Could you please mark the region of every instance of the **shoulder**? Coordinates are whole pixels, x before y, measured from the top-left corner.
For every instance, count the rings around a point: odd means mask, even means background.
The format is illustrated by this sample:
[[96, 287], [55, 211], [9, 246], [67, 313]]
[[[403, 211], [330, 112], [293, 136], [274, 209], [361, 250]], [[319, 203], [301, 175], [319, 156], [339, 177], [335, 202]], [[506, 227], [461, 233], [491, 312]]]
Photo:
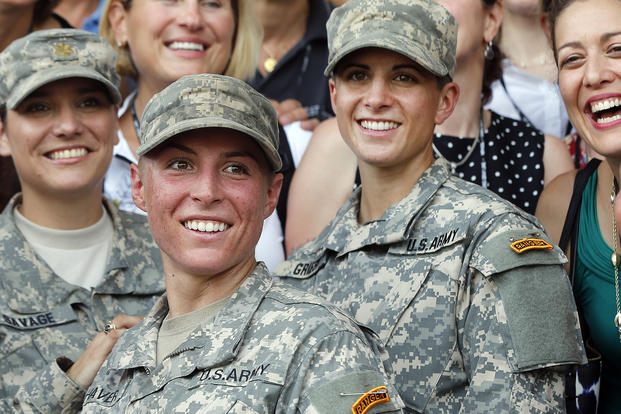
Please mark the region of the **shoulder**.
[[296, 326], [300, 329], [313, 331], [315, 335], [328, 336], [337, 333], [348, 333], [362, 338], [362, 332], [356, 322], [342, 311], [321, 298], [281, 282], [275, 281], [266, 296], [262, 306], [264, 311], [269, 310], [273, 317], [273, 312], [277, 312], [283, 317], [298, 321]]
[[[435, 204], [446, 207], [446, 216], [468, 224], [470, 237], [468, 249], [471, 253], [470, 266], [487, 275], [498, 273], [517, 267], [541, 264], [563, 264], [566, 260], [564, 255], [555, 245], [537, 218], [523, 211], [495, 194], [476, 185], [451, 177], [439, 192]], [[437, 221], [439, 213], [433, 210], [428, 216]], [[454, 206], [452, 212], [448, 206]], [[522, 254], [528, 250], [531, 254]]]
[[557, 244], [560, 239], [561, 231], [573, 192], [573, 188], [577, 171], [571, 171], [558, 176], [545, 186], [539, 198], [536, 210], [536, 215]]
[[123, 236], [135, 242], [143, 240], [150, 242], [152, 241], [152, 237], [149, 228], [147, 217], [143, 215], [119, 209], [116, 204], [104, 198], [104, 205], [112, 218], [115, 225], [123, 234]]

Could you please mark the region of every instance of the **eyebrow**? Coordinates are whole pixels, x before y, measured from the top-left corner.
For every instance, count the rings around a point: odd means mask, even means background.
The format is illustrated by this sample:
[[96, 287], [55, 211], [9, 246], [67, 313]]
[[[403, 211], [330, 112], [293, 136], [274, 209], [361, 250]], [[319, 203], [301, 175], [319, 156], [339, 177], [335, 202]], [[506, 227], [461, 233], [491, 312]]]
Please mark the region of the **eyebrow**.
[[[44, 89], [39, 88], [27, 96], [24, 101], [31, 99], [35, 99], [46, 98], [56, 95], [55, 94]], [[77, 89], [77, 94], [103, 93], [107, 93], [104, 86], [100, 87], [93, 87], [81, 88]]]
[[[256, 155], [249, 151], [229, 151], [231, 152], [226, 152], [222, 154], [222, 158], [232, 158], [247, 157], [252, 159], [258, 163], [260, 163], [260, 161]], [[169, 147], [175, 148], [181, 151], [194, 155], [198, 155], [198, 153], [189, 147], [182, 144], [172, 142]]]
[[178, 150], [194, 155], [198, 155], [197, 152], [196, 152], [189, 147], [186, 146], [178, 143], [173, 142], [169, 144], [169, 147], [178, 149]]
[[[401, 64], [397, 64], [390, 69], [394, 70], [407, 69], [411, 69], [417, 71], [421, 71], [422, 67], [419, 65], [412, 63], [405, 63]], [[352, 67], [368, 70], [369, 70], [371, 66], [358, 63], [350, 63], [345, 65], [343, 69], [346, 69]]]
[[[621, 31], [616, 31], [618, 32], [611, 32], [605, 33], [600, 36], [600, 42], [603, 42], [608, 40], [613, 37], [620, 35], [621, 35]], [[563, 49], [566, 48], [575, 47], [579, 47], [581, 44], [581, 42], [575, 41], [573, 42], [569, 42], [559, 47], [557, 53]]]

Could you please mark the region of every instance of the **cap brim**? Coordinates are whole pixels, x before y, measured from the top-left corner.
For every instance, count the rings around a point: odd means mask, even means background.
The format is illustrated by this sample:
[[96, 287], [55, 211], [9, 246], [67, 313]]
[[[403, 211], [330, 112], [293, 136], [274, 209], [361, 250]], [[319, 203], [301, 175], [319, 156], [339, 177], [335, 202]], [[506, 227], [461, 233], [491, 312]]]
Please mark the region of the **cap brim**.
[[[324, 76], [330, 76], [336, 65], [346, 56], [356, 51], [364, 48], [375, 47], [390, 50], [405, 56], [417, 63], [433, 74], [440, 77], [450, 75], [447, 67], [432, 55], [423, 46], [404, 36], [395, 36], [395, 34], [390, 32], [384, 33], [375, 31], [371, 34], [364, 35], [348, 43], [331, 60], [324, 71]], [[401, 45], [406, 44], [410, 46], [408, 51]], [[394, 39], [395, 41], [391, 42], [386, 39]]]
[[74, 66], [64, 66], [43, 70], [38, 72], [16, 86], [7, 99], [7, 109], [15, 109], [23, 100], [40, 87], [55, 81], [74, 77], [92, 79], [101, 82], [107, 89], [114, 104], [116, 105], [120, 103], [122, 98], [117, 87], [100, 73], [89, 68]]
[[141, 144], [137, 150], [137, 155], [141, 156], [146, 154], [162, 144], [172, 137], [188, 131], [204, 128], [225, 128], [235, 130], [250, 136], [260, 145], [274, 171], [280, 170], [282, 166], [282, 162], [278, 153], [266, 143], [266, 138], [255, 131], [229, 119], [219, 118], [215, 118], [190, 119], [175, 123], [162, 131], [153, 139], [147, 143]]

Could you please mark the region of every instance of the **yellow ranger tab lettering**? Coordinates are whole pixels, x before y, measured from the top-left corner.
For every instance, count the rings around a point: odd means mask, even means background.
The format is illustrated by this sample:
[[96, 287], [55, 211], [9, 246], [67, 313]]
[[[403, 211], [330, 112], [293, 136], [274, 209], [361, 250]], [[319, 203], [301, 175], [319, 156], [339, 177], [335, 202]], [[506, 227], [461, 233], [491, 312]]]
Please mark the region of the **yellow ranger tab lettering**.
[[370, 390], [360, 397], [352, 407], [352, 414], [365, 414], [369, 409], [375, 405], [386, 402], [390, 402], [390, 399], [387, 388], [386, 386], [381, 386]]
[[522, 239], [514, 242], [510, 245], [515, 252], [519, 254], [529, 250], [538, 249], [553, 249], [553, 246], [545, 240], [541, 239], [533, 238]]

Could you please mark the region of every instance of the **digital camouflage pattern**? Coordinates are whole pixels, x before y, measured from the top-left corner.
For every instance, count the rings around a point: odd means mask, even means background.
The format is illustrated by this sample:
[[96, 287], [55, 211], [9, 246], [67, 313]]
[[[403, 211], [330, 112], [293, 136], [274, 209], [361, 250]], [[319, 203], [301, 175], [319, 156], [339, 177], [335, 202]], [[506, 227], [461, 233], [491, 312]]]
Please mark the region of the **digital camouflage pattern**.
[[120, 211], [111, 203], [106, 201], [104, 205], [113, 222], [114, 229], [113, 244], [103, 283], [89, 291], [64, 281], [38, 256], [15, 225], [13, 209], [20, 201], [20, 195], [16, 195], [0, 216], [0, 351], [0, 412], [59, 412], [81, 406], [85, 391], [72, 382], [62, 369], [67, 370], [71, 362], [66, 359], [59, 360], [60, 366], [54, 361], [61, 356], [76, 361], [98, 331], [102, 330], [105, 323], [121, 313], [132, 315], [145, 315], [165, 290], [160, 251], [152, 239], [145, 217]]
[[391, 400], [371, 407], [369, 413], [401, 413], [402, 401], [382, 371], [380, 359], [370, 347], [361, 330], [351, 319], [318, 298], [272, 280], [265, 266], [261, 262], [221, 309], [212, 324], [197, 327], [179, 347], [165, 358], [159, 366], [155, 366], [158, 330], [169, 309], [165, 296], [141, 323], [123, 335], [102, 367], [86, 395], [83, 409], [85, 413], [113, 412], [218, 413], [351, 413], [351, 407], [363, 393], [386, 384]]
[[564, 413], [563, 366], [585, 362], [577, 314], [570, 285], [562, 266], [566, 260], [560, 249], [534, 249], [518, 254], [509, 247], [515, 241], [525, 239], [549, 239], [536, 219], [481, 187], [451, 176], [449, 163], [440, 158], [426, 170], [405, 198], [388, 208], [382, 218], [358, 225], [360, 191], [355, 192], [317, 239], [296, 250], [276, 270], [275, 275], [297, 287], [325, 298], [376, 332], [389, 354], [389, 364], [395, 374], [397, 387], [409, 411], [430, 413]]
[[280, 170], [282, 163], [277, 150], [279, 145], [278, 124], [276, 112], [270, 101], [243, 81], [228, 76], [212, 74], [201, 74], [182, 77], [157, 94], [153, 96], [146, 106], [141, 119], [142, 130], [137, 155], [144, 155], [173, 136], [189, 130], [211, 127], [219, 127], [237, 130], [255, 139], [263, 150], [274, 171]]
[[399, 53], [418, 63], [438, 77], [453, 76], [455, 69], [455, 57], [457, 38], [457, 21], [444, 7], [431, 0], [350, 0], [333, 10], [327, 23], [327, 30], [329, 53], [328, 64], [324, 72], [328, 77], [338, 62], [352, 52], [367, 47], [379, 47]]
[[118, 104], [122, 100], [118, 89], [120, 78], [116, 71], [118, 54], [106, 40], [96, 34], [76, 29], [53, 29], [36, 31], [11, 43], [0, 55], [0, 105], [6, 105], [8, 109], [15, 109], [21, 101], [41, 86], [57, 80], [75, 77], [93, 79], [103, 83], [107, 88], [114, 104]]

